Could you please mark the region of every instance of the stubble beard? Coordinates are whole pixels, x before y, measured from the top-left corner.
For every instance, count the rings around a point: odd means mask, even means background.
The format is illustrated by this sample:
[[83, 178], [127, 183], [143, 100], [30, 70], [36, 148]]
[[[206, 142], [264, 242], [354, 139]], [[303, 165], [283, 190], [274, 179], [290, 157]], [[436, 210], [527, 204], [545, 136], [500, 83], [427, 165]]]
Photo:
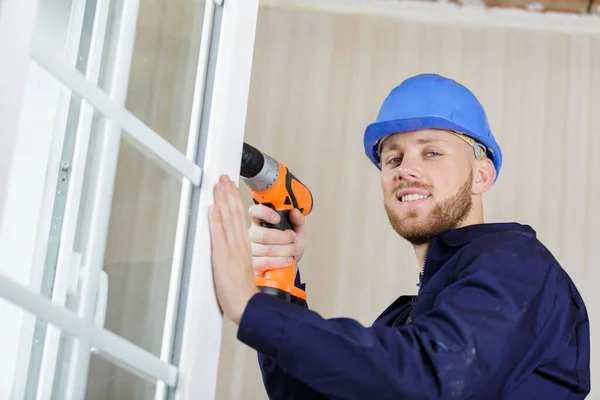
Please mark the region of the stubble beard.
[[433, 209], [425, 218], [424, 222], [418, 222], [419, 213], [415, 210], [409, 210], [401, 218], [394, 210], [392, 206], [388, 204], [384, 204], [389, 221], [395, 231], [402, 237], [414, 245], [419, 245], [428, 243], [436, 236], [444, 232], [456, 229], [465, 220], [472, 208], [471, 188], [473, 176], [471, 172], [468, 178], [454, 196], [436, 204]]

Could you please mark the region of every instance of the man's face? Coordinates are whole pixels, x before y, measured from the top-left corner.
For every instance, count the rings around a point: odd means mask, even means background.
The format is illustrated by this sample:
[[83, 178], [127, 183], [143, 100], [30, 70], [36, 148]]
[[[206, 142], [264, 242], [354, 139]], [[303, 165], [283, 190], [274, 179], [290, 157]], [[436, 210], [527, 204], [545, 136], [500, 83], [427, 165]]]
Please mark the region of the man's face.
[[448, 131], [430, 129], [391, 135], [385, 139], [381, 148], [381, 158], [382, 162], [381, 181], [383, 191], [385, 208], [391, 224], [398, 234], [415, 245], [427, 243], [435, 236], [443, 232], [459, 227], [468, 215], [472, 207], [471, 191], [473, 178], [472, 164], [474, 157], [472, 149], [462, 140]]

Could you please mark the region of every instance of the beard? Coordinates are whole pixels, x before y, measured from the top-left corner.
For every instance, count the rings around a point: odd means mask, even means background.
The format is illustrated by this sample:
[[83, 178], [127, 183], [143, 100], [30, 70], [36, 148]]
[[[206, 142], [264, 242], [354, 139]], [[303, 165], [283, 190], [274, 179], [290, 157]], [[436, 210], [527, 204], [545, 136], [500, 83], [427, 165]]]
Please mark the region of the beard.
[[[402, 237], [414, 245], [419, 245], [428, 243], [436, 236], [444, 232], [455, 229], [465, 220], [472, 208], [471, 190], [473, 176], [472, 171], [467, 179], [455, 195], [439, 203], [435, 204], [434, 208], [429, 214], [425, 216], [423, 222], [418, 221], [419, 213], [415, 210], [408, 210], [402, 218], [394, 211], [392, 206], [386, 203], [385, 207], [390, 223], [395, 231]], [[418, 187], [415, 185], [410, 185], [402, 188]]]

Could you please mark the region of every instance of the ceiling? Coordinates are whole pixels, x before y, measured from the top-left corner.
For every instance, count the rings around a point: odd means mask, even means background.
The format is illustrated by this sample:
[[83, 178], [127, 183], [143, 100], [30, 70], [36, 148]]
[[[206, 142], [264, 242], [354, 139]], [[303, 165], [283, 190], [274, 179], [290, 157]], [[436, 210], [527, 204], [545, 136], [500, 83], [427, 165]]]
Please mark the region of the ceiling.
[[[600, 0], [481, 0], [489, 7], [529, 9], [544, 12], [562, 12], [580, 14], [595, 14], [600, 15]], [[465, 0], [451, 0], [454, 2], [459, 3], [463, 3]]]
[[[412, 0], [435, 3], [437, 2], [444, 3], [453, 3], [461, 5], [475, 4], [476, 5], [485, 5], [489, 8], [497, 8], [520, 9], [543, 13], [563, 13], [584, 15], [589, 14], [600, 17], [600, 0]], [[325, 5], [335, 2], [332, 0], [260, 0], [261, 2], [278, 4], [295, 3], [305, 4], [309, 6]], [[379, 5], [390, 3], [401, 3], [407, 0], [336, 0], [335, 4], [366, 5], [370, 4]]]

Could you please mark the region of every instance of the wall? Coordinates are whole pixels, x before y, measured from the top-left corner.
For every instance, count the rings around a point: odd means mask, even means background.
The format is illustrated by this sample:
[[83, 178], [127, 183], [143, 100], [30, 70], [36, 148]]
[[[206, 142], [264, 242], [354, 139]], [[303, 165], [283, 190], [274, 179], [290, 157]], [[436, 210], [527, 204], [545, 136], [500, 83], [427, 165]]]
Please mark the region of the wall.
[[[485, 221], [516, 221], [531, 225], [573, 278], [585, 298], [592, 323], [592, 341], [600, 341], [600, 304], [597, 292], [600, 275], [594, 238], [600, 236], [600, 211], [593, 200], [600, 196], [600, 161], [593, 152], [599, 145], [600, 115], [591, 111], [600, 109], [600, 34], [570, 33], [566, 23], [551, 31], [519, 28], [507, 29], [499, 24], [492, 26], [434, 22], [444, 17], [432, 12], [427, 23], [395, 13], [393, 17], [352, 13], [326, 13], [308, 8], [262, 7], [259, 16], [246, 140], [287, 164], [294, 173], [312, 189], [316, 205], [308, 220], [308, 248], [300, 265], [312, 308], [327, 317], [346, 316], [368, 325], [396, 296], [417, 292], [418, 270], [412, 249], [390, 229], [382, 205], [377, 171], [363, 154], [362, 137], [365, 126], [374, 119], [382, 101], [389, 91], [406, 77], [421, 72], [438, 72], [459, 80], [473, 89], [487, 108], [492, 128], [503, 149], [504, 163], [500, 178], [485, 198]], [[236, 327], [226, 322], [222, 351], [218, 399], [266, 399], [254, 351], [235, 341]], [[595, 372], [600, 368], [599, 358], [591, 359]]]

